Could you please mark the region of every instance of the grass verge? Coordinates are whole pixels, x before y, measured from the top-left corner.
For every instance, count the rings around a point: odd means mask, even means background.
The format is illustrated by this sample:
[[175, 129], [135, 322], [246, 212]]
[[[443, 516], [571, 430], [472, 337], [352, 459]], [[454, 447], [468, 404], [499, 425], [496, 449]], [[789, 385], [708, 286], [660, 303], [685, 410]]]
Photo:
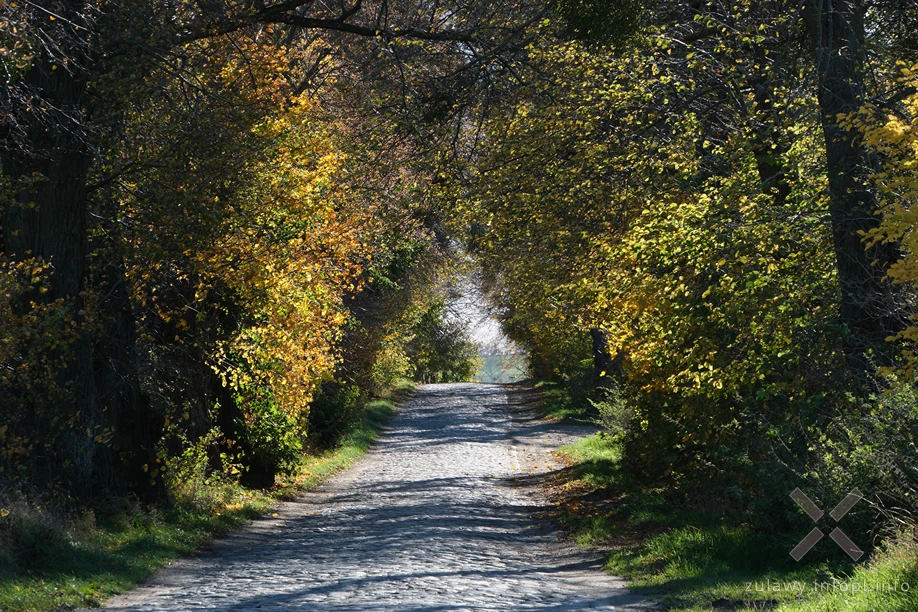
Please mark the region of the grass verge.
[[[318, 484], [335, 473], [349, 467], [366, 452], [395, 408], [395, 402], [409, 392], [411, 385], [404, 382], [390, 397], [368, 402], [363, 420], [352, 429], [335, 449], [318, 455], [304, 457], [301, 470], [269, 491], [247, 490], [235, 483], [211, 483], [202, 494], [207, 503], [184, 504], [165, 509], [145, 508], [129, 500], [115, 500], [99, 505], [104, 511], [87, 512], [77, 520], [66, 521], [46, 509], [21, 505], [0, 508], [0, 519], [6, 523], [8, 537], [0, 541], [8, 550], [0, 550], [0, 610], [12, 612], [61, 610], [76, 607], [96, 607], [108, 596], [128, 590], [170, 561], [193, 552], [207, 540], [220, 535], [270, 511], [277, 499], [293, 496]], [[14, 558], [20, 561], [12, 568]]]
[[790, 558], [787, 543], [753, 530], [735, 517], [720, 515], [709, 509], [684, 509], [673, 505], [668, 490], [640, 488], [631, 483], [620, 466], [621, 452], [615, 439], [598, 433], [559, 450], [569, 461], [570, 467], [555, 476], [552, 488], [560, 522], [580, 545], [612, 549], [605, 568], [610, 572], [630, 579], [634, 590], [660, 602], [661, 609], [687, 611], [734, 611], [773, 610], [791, 612], [918, 612], [918, 597], [910, 590], [918, 588], [918, 543], [903, 536], [898, 542], [876, 551], [870, 559], [854, 565], [839, 555], [811, 556], [799, 564]]
[[534, 388], [540, 392], [542, 399], [539, 409], [543, 416], [563, 422], [580, 423], [594, 423], [598, 417], [598, 411], [590, 403], [584, 394], [576, 395], [572, 394], [572, 389], [578, 389], [565, 384], [545, 381], [535, 383]]
[[343, 438], [338, 448], [316, 455], [306, 456], [300, 468], [294, 476], [278, 484], [274, 493], [277, 497], [294, 496], [299, 492], [312, 488], [339, 471], [350, 468], [356, 460], [363, 456], [375, 440], [380, 430], [393, 414], [396, 402], [409, 394], [414, 387], [407, 381], [401, 381], [389, 397], [377, 399], [367, 403], [364, 410], [364, 418]]

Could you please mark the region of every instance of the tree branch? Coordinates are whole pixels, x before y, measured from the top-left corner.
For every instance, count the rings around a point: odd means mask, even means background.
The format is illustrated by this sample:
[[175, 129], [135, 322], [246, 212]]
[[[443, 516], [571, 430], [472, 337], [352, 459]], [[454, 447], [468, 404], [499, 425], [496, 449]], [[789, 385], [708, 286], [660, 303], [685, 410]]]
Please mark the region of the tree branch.
[[411, 27], [374, 27], [352, 23], [348, 20], [362, 10], [362, 0], [357, 0], [352, 6], [343, 8], [340, 14], [332, 18], [324, 18], [310, 17], [301, 13], [298, 9], [311, 6], [314, 2], [303, 0], [289, 0], [258, 9], [256, 5], [250, 6], [245, 14], [232, 17], [212, 20], [188, 31], [180, 37], [178, 42], [182, 43], [231, 33], [250, 25], [258, 23], [269, 23], [290, 25], [306, 29], [316, 29], [342, 32], [364, 37], [376, 37], [389, 40], [403, 38], [436, 42], [475, 42], [480, 39], [474, 34], [484, 28], [474, 28], [466, 30], [430, 30]]

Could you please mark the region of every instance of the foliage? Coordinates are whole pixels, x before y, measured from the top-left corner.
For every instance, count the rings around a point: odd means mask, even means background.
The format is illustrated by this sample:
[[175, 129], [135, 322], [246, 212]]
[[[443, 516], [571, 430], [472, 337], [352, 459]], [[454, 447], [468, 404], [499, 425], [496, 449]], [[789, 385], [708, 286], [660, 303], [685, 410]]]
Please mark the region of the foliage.
[[222, 437], [221, 432], [215, 428], [194, 442], [184, 441], [182, 453], [171, 456], [164, 454], [164, 478], [173, 501], [179, 506], [199, 509], [203, 511], [213, 512], [229, 503], [228, 499], [237, 493], [236, 482], [240, 469], [237, 465], [232, 465], [230, 455], [226, 453], [221, 453], [221, 469], [215, 470], [211, 464], [211, 455], [213, 448], [218, 445]]
[[255, 397], [249, 396], [245, 402], [245, 413], [248, 420], [245, 425], [242, 440], [255, 455], [254, 459], [260, 464], [264, 465], [277, 472], [290, 471], [297, 461], [303, 450], [303, 441], [300, 436], [300, 425], [295, 417], [284, 411], [270, 393], [263, 393]]
[[[268, 53], [274, 50], [253, 45], [242, 58], [230, 48], [222, 58], [208, 45], [189, 50], [191, 62], [202, 53], [203, 69], [242, 98], [229, 108], [247, 130], [243, 137], [227, 135], [223, 151], [215, 155], [213, 139], [189, 140], [187, 132], [172, 134], [167, 131], [161, 148], [145, 152], [158, 158], [125, 189], [121, 206], [132, 230], [133, 255], [127, 275], [136, 282], [134, 294], [152, 351], [186, 352], [194, 344], [226, 387], [244, 399], [242, 408], [270, 394], [275, 406], [294, 420], [306, 415], [315, 384], [335, 365], [335, 343], [347, 315], [342, 304], [344, 294], [355, 290], [360, 261], [368, 252], [354, 228], [362, 223], [363, 213], [346, 207], [339, 176], [343, 159], [320, 124], [312, 102], [302, 96], [291, 101], [282, 111], [265, 116], [259, 105], [275, 103], [277, 96], [290, 95], [273, 77], [281, 59]], [[160, 108], [137, 108], [136, 135], [129, 131], [129, 139], [149, 139], [156, 126], [150, 118], [163, 115], [164, 131], [194, 118], [197, 130], [217, 130], [227, 119], [221, 107], [227, 100], [201, 100], [207, 106], [188, 109], [186, 120], [167, 97]], [[197, 164], [210, 166], [204, 174], [189, 180], [188, 167]], [[196, 233], [188, 234], [185, 223], [189, 217], [202, 220]], [[257, 73], [266, 83], [239, 87]], [[147, 232], [154, 216], [158, 221], [158, 232]], [[219, 180], [233, 174], [232, 185]], [[163, 77], [155, 73], [150, 78], [154, 84]], [[135, 155], [136, 149], [126, 148], [126, 155]], [[180, 88], [181, 80], [169, 84]]]
[[645, 4], [644, 0], [561, 0], [557, 5], [557, 12], [563, 19], [570, 34], [580, 40], [591, 42], [622, 45], [638, 29]]
[[448, 382], [461, 382], [470, 380], [478, 368], [477, 346], [469, 339], [467, 333], [459, 321], [448, 319], [444, 301], [434, 301], [420, 318], [414, 328], [415, 337], [410, 346], [410, 356], [412, 363], [412, 376], [414, 380], [427, 383]]
[[394, 400], [410, 392], [410, 385], [403, 384], [392, 391], [389, 398], [368, 403], [362, 412], [364, 417], [345, 433], [334, 450], [300, 456], [298, 467], [271, 492], [247, 490], [208, 466], [206, 444], [220, 438], [214, 431], [171, 462], [168, 472], [175, 481], [176, 502], [172, 507], [145, 508], [130, 498], [108, 498], [97, 502], [96, 507], [69, 518], [23, 498], [4, 497], [0, 502], [0, 561], [0, 607], [5, 610], [38, 612], [76, 606], [98, 606], [106, 596], [130, 589], [176, 558], [194, 552], [202, 543], [271, 510], [276, 500], [310, 489], [362, 457], [394, 409]]
[[[819, 495], [826, 500], [857, 487], [866, 494], [866, 504], [852, 513], [849, 520], [860, 521], [856, 528], [867, 537], [878, 532], [882, 535], [909, 529], [916, 523], [916, 496], [918, 492], [918, 464], [915, 457], [915, 444], [918, 439], [918, 390], [912, 385], [890, 380], [885, 391], [869, 398], [848, 414], [840, 415], [826, 424], [826, 430], [815, 436], [811, 443], [819, 451], [806, 472], [807, 479], [816, 486]], [[875, 521], [878, 515], [886, 520], [878, 526]]]
[[[467, 242], [486, 272], [487, 288], [510, 337], [528, 350], [536, 376], [614, 389], [606, 399], [588, 387], [585, 391], [622, 445], [622, 470], [648, 487], [671, 486], [673, 498], [687, 504], [712, 504], [744, 514], [755, 530], [784, 534], [800, 524], [799, 510], [786, 499], [797, 486], [826, 506], [857, 486], [870, 493], [874, 509], [865, 504], [850, 515], [850, 529], [866, 542], [875, 531], [891, 532], [914, 519], [912, 447], [910, 371], [901, 371], [898, 381], [877, 377], [877, 366], [891, 363], [882, 338], [913, 310], [914, 289], [908, 277], [909, 193], [911, 88], [897, 89], [896, 111], [877, 105], [841, 122], [848, 135], [836, 137], [839, 118], [829, 112], [822, 65], [812, 65], [804, 23], [761, 4], [741, 3], [731, 8], [664, 3], [668, 10], [649, 13], [639, 35], [625, 48], [608, 50], [573, 42], [531, 47], [530, 58], [546, 78], [521, 86], [513, 103], [483, 123], [481, 155], [458, 170], [442, 196], [462, 201]], [[883, 171], [866, 180], [860, 162], [839, 179], [839, 138], [847, 138], [849, 159], [864, 159], [871, 146], [887, 161]], [[903, 246], [889, 274], [900, 288], [890, 289], [881, 269], [890, 261], [881, 242]], [[871, 228], [871, 194], [879, 194], [885, 216]], [[860, 192], [837, 186], [857, 174]], [[592, 355], [593, 381], [580, 373]], [[899, 481], [879, 477], [893, 464]]]
[[[598, 434], [561, 449], [561, 453], [573, 462], [572, 468], [554, 484], [559, 519], [581, 544], [612, 549], [605, 566], [610, 572], [631, 579], [632, 588], [673, 610], [695, 611], [728, 606], [738, 610], [770, 609], [781, 610], [911, 610], [913, 597], [901, 585], [913, 582], [916, 569], [914, 543], [907, 532], [900, 533], [895, 542], [876, 551], [869, 562], [853, 565], [842, 553], [822, 555], [819, 547], [808, 554], [808, 563], [795, 564], [786, 553], [796, 542], [786, 534], [774, 534], [758, 530], [722, 507], [690, 507], [676, 501], [679, 495], [667, 487], [649, 488], [630, 479], [622, 463], [621, 441]], [[799, 533], [806, 533], [807, 525], [803, 522]]]
[[[310, 426], [309, 408], [321, 386], [345, 381], [365, 396], [379, 392], [407, 371], [406, 342], [426, 299], [416, 288], [447, 267], [437, 220], [423, 194], [437, 164], [427, 147], [461, 122], [457, 99], [487, 87], [479, 76], [517, 62], [521, 35], [551, 9], [538, 3], [496, 2], [475, 9], [457, 4], [446, 21], [438, 13], [445, 8], [382, 4], [329, 7], [300, 2], [271, 6], [214, 6], [129, 0], [120, 3], [6, 2], [0, 9], [0, 67], [7, 85], [0, 97], [0, 377], [3, 477], [39, 489], [62, 504], [86, 505], [95, 495], [136, 493], [148, 502], [165, 499], [164, 465], [218, 429], [224, 439], [207, 447], [211, 464], [229, 443], [252, 483], [268, 486], [307, 432], [334, 440], [338, 432]], [[400, 253], [409, 253], [393, 284], [378, 292], [364, 290]], [[468, 54], [474, 49], [490, 58], [484, 62]]]
[[357, 421], [361, 415], [359, 402], [361, 393], [360, 388], [354, 384], [343, 384], [325, 383], [310, 406], [309, 432], [307, 439], [313, 448], [328, 448], [338, 441], [343, 433]]
[[[189, 502], [235, 490], [237, 477], [264, 489], [294, 467], [303, 448], [328, 449], [363, 415], [361, 404], [406, 376], [428, 381], [469, 379], [475, 367], [473, 346], [446, 313], [448, 278], [468, 265], [454, 248], [458, 238], [484, 272], [485, 288], [508, 336], [526, 349], [532, 374], [577, 388], [578, 410], [548, 405], [555, 413], [588, 415], [590, 402], [621, 447], [620, 469], [652, 489], [665, 486], [677, 501], [744, 511], [755, 529], [776, 533], [801, 519], [785, 495], [798, 485], [824, 506], [856, 486], [868, 489], [882, 525], [861, 508], [851, 515], [861, 535], [915, 522], [915, 359], [916, 207], [915, 12], [900, 3], [817, 3], [564, 0], [558, 3], [488, 2], [417, 7], [387, 2], [334, 7], [306, 2], [212, 6], [132, 0], [121, 5], [9, 2], [0, 7], [0, 63], [7, 85], [0, 97], [0, 481], [36, 492], [37, 502], [81, 507], [108, 495]], [[715, 533], [686, 530], [660, 542], [653, 555], [733, 546], [747, 535], [731, 528]]]
[[[0, 395], [3, 399], [0, 430], [0, 479], [15, 479], [17, 475], [28, 473], [38, 482], [53, 482], [55, 450], [62, 439], [70, 436], [75, 423], [61, 418], [56, 411], [58, 404], [72, 395], [72, 387], [59, 378], [68, 357], [73, 354], [80, 324], [63, 298], [47, 303], [37, 302], [35, 296], [47, 291], [51, 266], [36, 259], [13, 261], [0, 258]], [[46, 428], [37, 437], [33, 430], [36, 420], [55, 422], [56, 427]], [[110, 436], [109, 430], [99, 426], [91, 435], [103, 440]]]
[[615, 386], [599, 388], [599, 400], [588, 400], [598, 413], [598, 422], [606, 433], [613, 436], [626, 436], [630, 431], [634, 416], [634, 412], [628, 404], [628, 400], [621, 389]]
[[[409, 344], [428, 301], [436, 301], [441, 283], [428, 290], [424, 281], [450, 275], [431, 232], [412, 216], [424, 178], [407, 161], [408, 145], [397, 151], [384, 135], [390, 127], [359, 123], [342, 111], [339, 85], [332, 79], [321, 92], [302, 89], [297, 70], [331, 66], [320, 41], [308, 38], [281, 45], [282, 27], [269, 26], [170, 44], [170, 58], [131, 64], [137, 58], [118, 56], [91, 88], [99, 99], [117, 100], [118, 116], [100, 115], [96, 162], [90, 167], [92, 217], [86, 289], [78, 296], [49, 299], [62, 272], [50, 260], [5, 253], [0, 260], [0, 403], [2, 414], [0, 473], [40, 488], [63, 504], [85, 504], [92, 492], [133, 490], [145, 496], [192, 496], [200, 483], [240, 477], [252, 486], [270, 486], [276, 474], [293, 468], [304, 444], [316, 448], [331, 446], [361, 417], [358, 400], [386, 389], [410, 370]], [[31, 185], [28, 179], [12, 177], [4, 182], [0, 213], [35, 208], [6, 196]], [[58, 467], [73, 465], [75, 452], [95, 483], [73, 491], [76, 480]], [[96, 381], [80, 380], [70, 363], [78, 352], [95, 373]], [[105, 397], [84, 410], [82, 400], [95, 393]], [[392, 147], [390, 164], [377, 163], [382, 151]], [[382, 132], [363, 142], [354, 133]], [[193, 472], [176, 477], [182, 463]], [[333, 388], [350, 383], [344, 396]]]
[[[907, 288], [905, 311], [915, 321], [914, 287], [918, 276], [918, 269], [914, 255], [918, 250], [918, 235], [915, 230], [917, 213], [914, 204], [917, 195], [915, 154], [918, 149], [918, 136], [915, 131], [915, 122], [918, 117], [918, 96], [915, 92], [917, 66], [908, 67], [901, 59], [895, 66], [899, 73], [893, 81], [904, 93], [893, 107], [867, 103], [857, 112], [843, 117], [843, 124], [853, 133], [862, 133], [867, 144], [880, 160], [879, 170], [871, 176], [871, 181], [877, 185], [880, 199], [880, 223], [863, 234], [867, 245], [894, 245], [899, 256], [887, 269], [888, 277], [897, 285]], [[912, 345], [918, 337], [918, 327], [910, 325], [889, 340], [901, 340], [904, 362], [894, 367], [883, 368], [885, 372], [897, 371], [905, 380], [913, 380], [915, 376], [914, 361], [916, 354]]]
[[[569, 344], [580, 343], [592, 327], [605, 330], [611, 355], [620, 361], [635, 418], [632, 432], [634, 468], [647, 474], [700, 472], [734, 481], [743, 466], [732, 465], [730, 444], [746, 445], [745, 434], [767, 421], [781, 429], [789, 407], [823, 393], [837, 347], [833, 329], [831, 244], [822, 221], [821, 164], [810, 155], [819, 149], [816, 126], [803, 122], [781, 143], [781, 163], [791, 176], [781, 197], [762, 189], [755, 150], [758, 132], [754, 124], [740, 125], [712, 140], [699, 113], [670, 113], [647, 106], [661, 95], [660, 88], [690, 91], [690, 73], [669, 65], [664, 32], [649, 47], [609, 56], [571, 45], [534, 53], [558, 79], [549, 86], [554, 95], [543, 103], [538, 91], [522, 101], [512, 114], [492, 123], [493, 146], [482, 163], [471, 214], [488, 219], [487, 231], [473, 239], [474, 248], [493, 275], [499, 302], [512, 304], [503, 317], [510, 332], [536, 356], [571, 355]], [[803, 98], [781, 112], [803, 118], [813, 117], [811, 101]], [[571, 377], [579, 366], [555, 360], [554, 373]]]

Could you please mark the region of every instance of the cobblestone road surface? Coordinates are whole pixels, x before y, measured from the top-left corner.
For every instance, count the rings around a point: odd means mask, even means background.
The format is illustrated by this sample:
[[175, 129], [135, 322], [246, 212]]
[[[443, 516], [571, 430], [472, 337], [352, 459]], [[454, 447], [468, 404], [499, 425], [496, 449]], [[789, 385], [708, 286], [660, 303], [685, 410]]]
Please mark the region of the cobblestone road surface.
[[452, 384], [422, 386], [401, 408], [370, 453], [358, 465], [297, 500], [280, 505], [277, 517], [264, 519], [153, 576], [147, 585], [109, 601], [108, 607], [115, 610], [300, 610], [374, 611], [379, 610], [645, 610], [639, 598], [627, 592], [622, 582], [601, 572], [602, 557], [562, 544], [548, 519], [538, 517], [542, 501], [536, 488], [519, 485], [518, 476], [557, 468], [549, 451], [571, 436], [571, 430], [541, 420], [508, 404], [506, 388], [498, 385]]

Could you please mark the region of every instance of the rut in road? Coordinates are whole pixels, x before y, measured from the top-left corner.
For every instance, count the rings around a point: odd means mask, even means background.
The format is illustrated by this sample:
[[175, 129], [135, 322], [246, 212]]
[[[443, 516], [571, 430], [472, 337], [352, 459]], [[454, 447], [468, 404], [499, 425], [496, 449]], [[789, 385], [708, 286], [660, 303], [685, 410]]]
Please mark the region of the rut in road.
[[147, 585], [111, 601], [109, 607], [118, 610], [397, 610], [570, 610], [577, 609], [644, 610], [648, 606], [626, 590], [622, 581], [601, 573], [601, 559], [560, 542], [549, 520], [537, 518], [540, 496], [514, 483], [524, 463], [549, 450], [547, 435], [544, 422], [515, 420], [508, 409], [506, 388], [500, 385], [446, 384], [422, 386], [401, 408], [375, 446], [358, 465], [296, 501], [282, 504], [277, 518], [258, 521], [195, 558], [185, 560], [154, 576]]

